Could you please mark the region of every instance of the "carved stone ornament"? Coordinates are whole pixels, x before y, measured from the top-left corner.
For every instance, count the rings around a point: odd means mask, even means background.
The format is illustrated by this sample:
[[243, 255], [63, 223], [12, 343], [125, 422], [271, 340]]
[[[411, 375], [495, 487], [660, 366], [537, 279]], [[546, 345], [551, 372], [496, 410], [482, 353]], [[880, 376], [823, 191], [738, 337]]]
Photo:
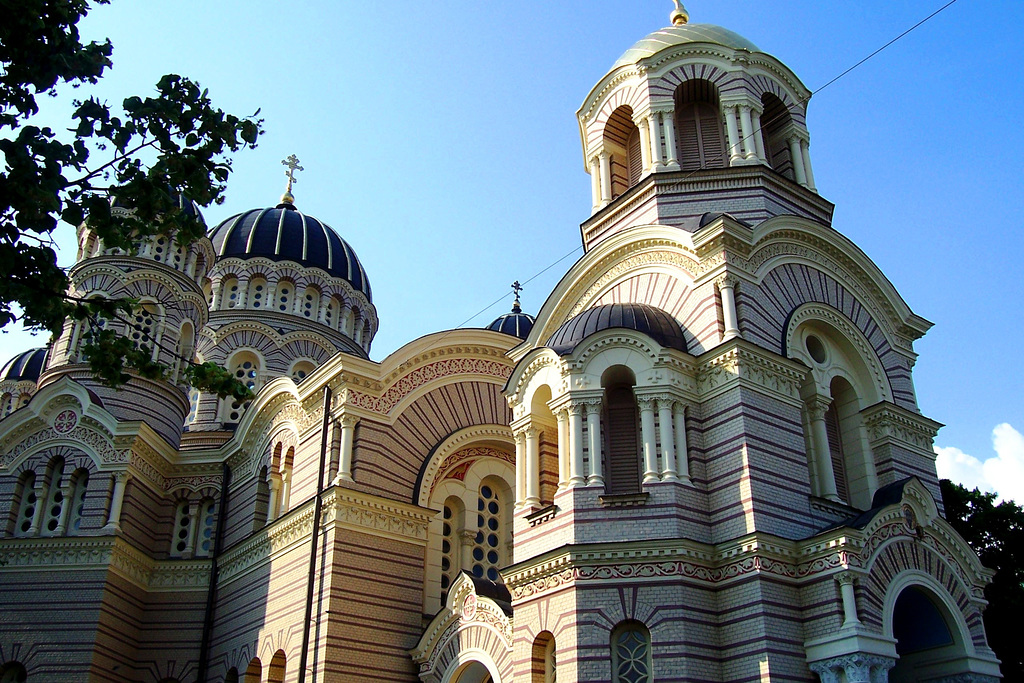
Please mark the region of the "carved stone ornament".
[[73, 431], [78, 424], [79, 419], [76, 411], [69, 408], [59, 412], [54, 419], [53, 426], [54, 431], [58, 434], [64, 435]]
[[483, 375], [506, 381], [513, 369], [507, 362], [475, 358], [452, 358], [435, 362], [415, 369], [400, 379], [379, 397], [356, 391], [349, 391], [347, 404], [379, 414], [386, 415], [406, 397], [425, 384], [446, 377], [465, 374]]
[[897, 663], [894, 658], [870, 654], [855, 653], [811, 663], [810, 668], [813, 672], [818, 674], [822, 683], [839, 683], [843, 681], [850, 683], [880, 683], [887, 680], [887, 672]]
[[476, 594], [471, 592], [472, 593], [467, 594], [464, 600], [462, 608], [462, 619], [465, 621], [473, 621], [477, 613], [477, 598]]

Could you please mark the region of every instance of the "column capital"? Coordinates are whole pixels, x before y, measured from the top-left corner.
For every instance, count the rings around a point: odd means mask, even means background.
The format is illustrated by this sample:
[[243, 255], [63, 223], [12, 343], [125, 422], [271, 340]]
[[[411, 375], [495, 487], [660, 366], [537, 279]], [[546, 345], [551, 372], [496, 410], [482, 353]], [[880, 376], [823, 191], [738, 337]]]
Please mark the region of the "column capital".
[[598, 157], [599, 161], [603, 161], [607, 160], [610, 156], [610, 155], [607, 151], [603, 150], [602, 150], [597, 154], [597, 159]]
[[475, 541], [477, 532], [471, 529], [464, 529], [459, 532], [460, 542], [461, 545], [464, 546], [472, 545]]
[[841, 586], [848, 585], [855, 585], [857, 579], [851, 571], [843, 571], [834, 576], [835, 581]]
[[120, 471], [116, 471], [112, 473], [114, 479], [116, 483], [125, 484], [131, 477], [131, 473], [126, 470], [122, 470]]
[[585, 399], [582, 403], [588, 416], [592, 415], [596, 415], [600, 413], [603, 404], [601, 399]]
[[730, 288], [734, 290], [741, 280], [737, 276], [730, 273], [725, 273], [715, 278], [714, 281], [715, 285], [720, 289], [725, 289]]
[[805, 401], [805, 407], [810, 418], [814, 420], [823, 419], [825, 414], [832, 402], [831, 398], [817, 395]]
[[655, 411], [657, 398], [653, 396], [638, 396], [636, 400], [642, 413], [643, 412], [649, 411], [653, 413]]
[[340, 423], [343, 428], [350, 428], [355, 427], [358, 423], [360, 419], [358, 416], [351, 414], [343, 413], [338, 419]]

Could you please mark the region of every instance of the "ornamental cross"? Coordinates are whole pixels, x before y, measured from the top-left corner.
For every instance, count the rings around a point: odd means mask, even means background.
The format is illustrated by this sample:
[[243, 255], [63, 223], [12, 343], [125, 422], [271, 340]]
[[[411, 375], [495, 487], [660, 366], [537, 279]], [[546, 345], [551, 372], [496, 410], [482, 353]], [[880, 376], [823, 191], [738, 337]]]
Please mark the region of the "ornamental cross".
[[295, 170], [301, 171], [305, 170], [299, 163], [298, 159], [293, 153], [280, 162], [287, 167], [286, 176], [288, 180], [287, 184], [286, 193], [291, 193], [293, 183], [297, 182], [294, 177]]
[[515, 294], [515, 299], [517, 304], [519, 301], [519, 297], [520, 293], [523, 289], [522, 285], [516, 280], [511, 286]]

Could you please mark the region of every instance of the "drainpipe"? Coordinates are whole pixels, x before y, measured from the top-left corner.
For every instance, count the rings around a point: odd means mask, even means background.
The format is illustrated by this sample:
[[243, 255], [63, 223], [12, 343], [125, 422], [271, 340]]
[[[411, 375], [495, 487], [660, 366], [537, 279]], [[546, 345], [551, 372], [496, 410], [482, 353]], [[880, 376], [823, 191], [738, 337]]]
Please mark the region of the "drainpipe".
[[298, 683], [305, 683], [309, 644], [315, 581], [316, 561], [318, 539], [322, 509], [323, 474], [325, 470], [328, 445], [328, 429], [330, 421], [330, 413], [332, 392], [329, 387], [325, 387], [322, 433], [320, 456], [311, 541], [310, 559], [304, 622], [303, 623], [303, 636], [298, 675]]

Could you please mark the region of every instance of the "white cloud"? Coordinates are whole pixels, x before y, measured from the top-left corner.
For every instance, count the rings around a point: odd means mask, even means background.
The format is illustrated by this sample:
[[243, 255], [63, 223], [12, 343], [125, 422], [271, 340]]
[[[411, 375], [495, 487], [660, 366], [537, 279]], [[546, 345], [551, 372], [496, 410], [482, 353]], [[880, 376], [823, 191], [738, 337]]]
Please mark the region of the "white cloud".
[[995, 454], [983, 461], [954, 447], [935, 447], [937, 469], [940, 478], [947, 478], [962, 484], [969, 489], [978, 488], [984, 491], [996, 493], [1000, 499], [1024, 503], [1024, 436], [1008, 423], [1002, 423], [993, 428], [992, 437]]

